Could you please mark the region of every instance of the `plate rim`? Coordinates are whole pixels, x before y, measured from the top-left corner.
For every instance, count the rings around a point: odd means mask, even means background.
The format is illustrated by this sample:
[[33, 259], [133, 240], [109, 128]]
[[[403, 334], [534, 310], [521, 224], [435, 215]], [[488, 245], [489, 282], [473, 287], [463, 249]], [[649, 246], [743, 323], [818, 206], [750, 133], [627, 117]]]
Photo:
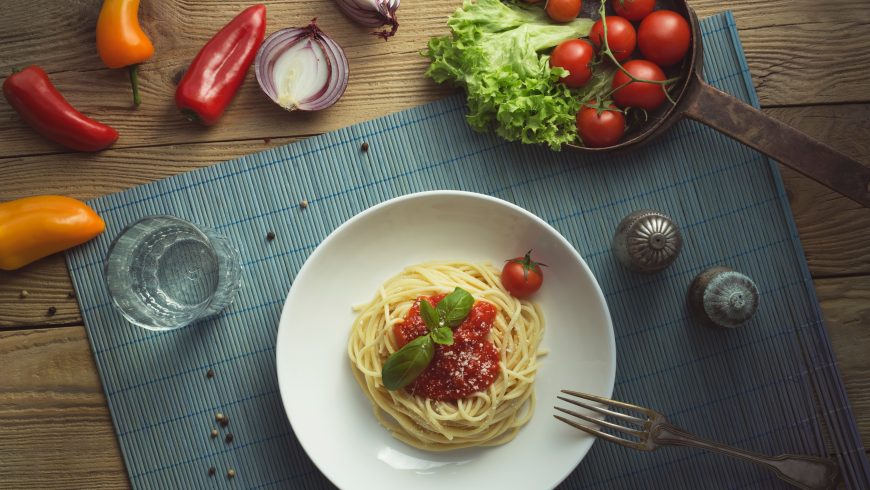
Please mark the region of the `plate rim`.
[[[607, 326], [607, 345], [610, 356], [605, 383], [608, 388], [603, 396], [609, 398], [614, 391], [617, 363], [615, 337], [612, 318], [608, 304], [597, 278], [583, 257], [572, 243], [565, 238], [560, 232], [546, 221], [530, 211], [514, 203], [490, 195], [474, 192], [458, 190], [429, 190], [400, 195], [365, 208], [343, 222], [328, 234], [307, 257], [295, 276], [284, 300], [276, 334], [275, 366], [281, 404], [286, 418], [292, 429], [293, 421], [287, 409], [285, 387], [288, 383], [280, 368], [280, 350], [282, 331], [286, 335], [287, 328], [283, 328], [290, 298], [298, 284], [297, 278], [303, 275], [313, 262], [313, 258], [323, 252], [324, 246], [337, 235], [366, 217], [386, 207], [393, 206], [405, 201], [426, 198], [434, 196], [454, 196], [481, 200], [500, 205], [520, 214], [549, 230], [575, 257], [592, 282], [595, 298], [602, 306], [603, 313]], [[339, 486], [331, 475], [324, 470], [311, 453], [303, 440], [297, 437], [297, 441], [318, 471], [334, 485]], [[575, 465], [559, 478], [556, 485], [564, 481], [582, 462], [598, 439], [593, 437], [589, 446], [583, 453]]]

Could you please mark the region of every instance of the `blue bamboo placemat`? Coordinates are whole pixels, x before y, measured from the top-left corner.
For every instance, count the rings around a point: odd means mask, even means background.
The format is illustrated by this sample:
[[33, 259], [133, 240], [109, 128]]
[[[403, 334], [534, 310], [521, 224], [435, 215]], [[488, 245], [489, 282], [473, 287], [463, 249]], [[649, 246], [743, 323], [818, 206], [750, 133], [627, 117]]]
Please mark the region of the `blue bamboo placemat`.
[[[68, 261], [131, 482], [136, 489], [199, 488], [321, 488], [329, 485], [300, 448], [286, 419], [276, 385], [274, 340], [282, 304], [295, 274], [318, 243], [345, 220], [368, 207], [398, 195], [431, 189], [459, 189], [495, 195], [530, 210], [560, 230], [585, 257], [605, 292], [614, 321], [619, 359], [614, 397], [660, 409], [677, 424], [714, 439], [764, 453], [825, 453], [822, 428], [827, 426], [851, 487], [870, 485], [870, 473], [834, 360], [778, 172], [767, 158], [700, 125], [685, 121], [645, 150], [618, 156], [588, 156], [508, 143], [493, 136], [472, 133], [464, 122], [464, 98], [455, 97], [90, 201], [107, 222], [107, 233], [68, 254]], [[108, 245], [126, 224], [150, 214], [172, 214], [219, 230], [241, 247], [244, 283], [239, 298], [222, 316], [180, 331], [157, 334], [129, 325], [111, 307], [101, 274]], [[600, 442], [562, 485], [567, 488], [768, 488], [780, 485], [770, 474], [750, 465], [689, 449], [667, 448], [648, 455]], [[763, 296], [758, 314], [747, 327], [728, 333], [701, 327], [688, 318], [684, 297], [690, 280], [705, 267], [726, 264], [755, 277]], [[677, 263], [659, 275], [645, 276], [628, 273], [614, 261], [608, 244], [620, 218], [638, 208], [657, 208], [672, 215], [684, 231], [685, 247]], [[706, 78], [712, 85], [758, 105], [730, 12], [703, 20]], [[217, 411], [228, 415], [231, 425], [215, 440], [209, 435]], [[232, 445], [221, 440], [228, 429], [236, 436]], [[230, 467], [237, 471], [234, 480], [224, 476]], [[264, 239], [271, 229], [277, 239]]]

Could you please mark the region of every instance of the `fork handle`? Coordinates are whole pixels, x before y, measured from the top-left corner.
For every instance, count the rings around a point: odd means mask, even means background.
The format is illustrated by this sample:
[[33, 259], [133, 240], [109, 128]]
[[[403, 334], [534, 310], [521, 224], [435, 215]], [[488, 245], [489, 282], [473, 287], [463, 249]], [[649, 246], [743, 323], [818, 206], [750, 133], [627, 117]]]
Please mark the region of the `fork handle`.
[[839, 467], [832, 459], [810, 456], [785, 454], [773, 457], [736, 448], [702, 438], [689, 433], [669, 423], [664, 422], [655, 427], [651, 434], [653, 441], [661, 445], [690, 446], [742, 459], [772, 470], [778, 478], [799, 488], [807, 490], [822, 490], [835, 488], [839, 479]]

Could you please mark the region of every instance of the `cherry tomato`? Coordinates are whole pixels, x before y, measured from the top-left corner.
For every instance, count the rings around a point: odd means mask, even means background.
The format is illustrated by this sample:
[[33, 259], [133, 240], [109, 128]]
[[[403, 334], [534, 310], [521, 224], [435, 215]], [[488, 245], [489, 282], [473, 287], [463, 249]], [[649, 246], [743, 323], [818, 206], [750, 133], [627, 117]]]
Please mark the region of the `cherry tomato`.
[[[612, 82], [612, 89], [628, 84], [613, 93], [613, 98], [617, 105], [624, 108], [629, 107], [636, 107], [651, 111], [660, 106], [666, 99], [663, 85], [644, 82], [632, 81], [623, 71], [617, 71]], [[632, 74], [635, 78], [654, 81], [662, 81], [666, 79], [664, 73], [656, 64], [646, 60], [632, 60], [627, 62], [623, 66], [626, 71]]]
[[579, 14], [581, 7], [581, 0], [548, 0], [545, 6], [545, 10], [551, 19], [557, 22], [569, 22], [575, 19]]
[[596, 103], [592, 102], [580, 110], [576, 117], [577, 130], [585, 146], [592, 148], [599, 148], [612, 146], [619, 142], [625, 131], [625, 117], [613, 104], [608, 104], [607, 108], [600, 109]]
[[550, 67], [560, 67], [566, 69], [571, 73], [567, 76], [563, 77], [560, 81], [570, 88], [578, 88], [584, 85], [593, 74], [589, 65], [594, 55], [594, 49], [588, 42], [578, 39], [572, 39], [559, 44], [553, 51], [549, 61]]
[[503, 268], [501, 278], [502, 283], [506, 290], [512, 295], [518, 298], [522, 298], [530, 295], [537, 291], [541, 286], [543, 279], [543, 273], [541, 267], [547, 265], [531, 260], [531, 250], [522, 257], [518, 257], [508, 260]]
[[617, 14], [631, 21], [639, 21], [651, 13], [655, 6], [655, 0], [613, 0], [612, 4]]
[[[607, 25], [607, 42], [616, 59], [620, 61], [628, 58], [632, 53], [636, 47], [637, 35], [633, 26], [629, 21], [622, 17], [616, 16], [607, 16], [605, 20]], [[602, 44], [604, 28], [602, 21], [599, 19], [592, 27], [590, 33], [590, 38], [597, 49], [600, 49]]]
[[640, 50], [645, 58], [661, 66], [671, 66], [680, 62], [688, 51], [690, 43], [690, 28], [688, 22], [680, 15], [674, 11], [659, 10], [648, 15], [641, 23], [638, 30], [638, 43]]

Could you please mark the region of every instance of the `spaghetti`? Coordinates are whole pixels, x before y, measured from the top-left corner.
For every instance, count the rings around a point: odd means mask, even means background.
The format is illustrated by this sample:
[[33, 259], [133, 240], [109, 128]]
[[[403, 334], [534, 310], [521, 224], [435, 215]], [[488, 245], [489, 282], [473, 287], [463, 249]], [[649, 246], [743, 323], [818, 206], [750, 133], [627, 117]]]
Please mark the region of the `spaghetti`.
[[[377, 418], [396, 438], [417, 448], [434, 451], [441, 451], [474, 446], [491, 446], [503, 444], [513, 439], [521, 428], [531, 419], [535, 404], [533, 384], [538, 365], [538, 349], [543, 333], [543, 318], [537, 305], [511, 296], [502, 287], [498, 271], [492, 265], [461, 262], [428, 262], [409, 267], [383, 284], [372, 301], [355, 309], [360, 313], [353, 325], [348, 343], [348, 353], [356, 380], [371, 401]], [[405, 389], [390, 391], [383, 386], [381, 375], [384, 361], [400, 347], [394, 334], [394, 327], [402, 322], [421, 297], [434, 297], [451, 291], [457, 287], [465, 289], [478, 301], [490, 303], [496, 311], [488, 339], [498, 351], [499, 369], [494, 381], [486, 388], [454, 401], [430, 399]]]

